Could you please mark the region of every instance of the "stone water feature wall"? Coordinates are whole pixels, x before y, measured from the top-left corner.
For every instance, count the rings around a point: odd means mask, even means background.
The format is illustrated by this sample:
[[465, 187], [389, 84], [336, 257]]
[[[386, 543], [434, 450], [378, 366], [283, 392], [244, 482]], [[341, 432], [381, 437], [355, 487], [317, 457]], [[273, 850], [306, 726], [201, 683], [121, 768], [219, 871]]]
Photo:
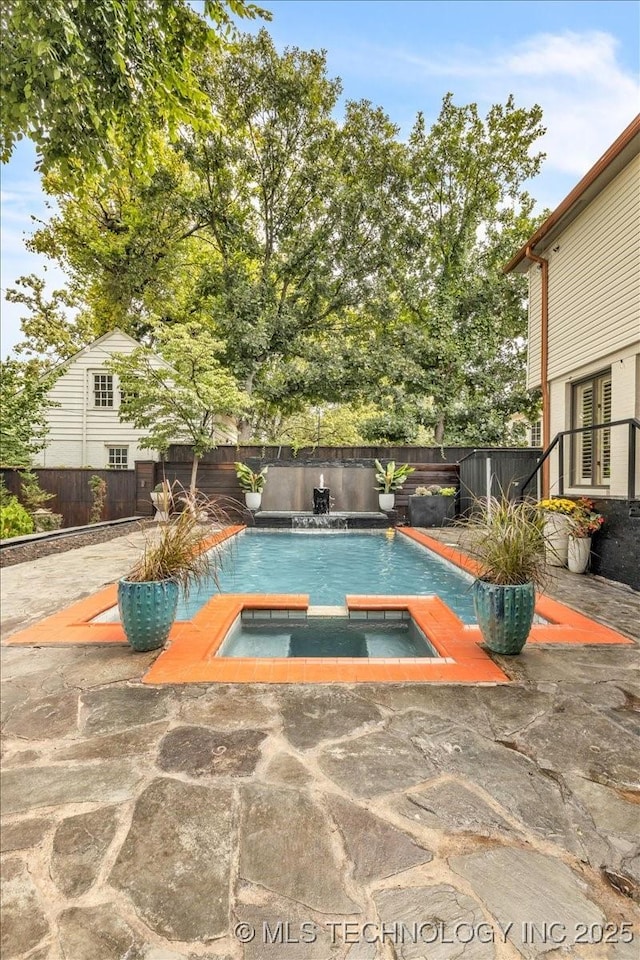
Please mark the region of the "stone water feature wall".
[[311, 512], [313, 508], [313, 489], [321, 486], [321, 476], [324, 487], [330, 488], [331, 504], [331, 513], [346, 512], [373, 512], [378, 510], [378, 495], [375, 489], [375, 473], [373, 468], [359, 465], [348, 467], [338, 466], [274, 465], [269, 466], [268, 481], [263, 492], [262, 511], [282, 511]]

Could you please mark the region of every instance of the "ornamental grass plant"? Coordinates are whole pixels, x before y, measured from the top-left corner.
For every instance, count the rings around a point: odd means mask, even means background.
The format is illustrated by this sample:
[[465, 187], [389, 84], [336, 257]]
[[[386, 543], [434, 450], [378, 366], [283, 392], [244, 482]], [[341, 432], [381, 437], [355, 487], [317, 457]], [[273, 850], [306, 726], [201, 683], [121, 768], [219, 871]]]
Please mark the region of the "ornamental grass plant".
[[124, 579], [130, 582], [156, 582], [169, 580], [175, 582], [186, 595], [191, 587], [210, 577], [217, 583], [221, 566], [220, 553], [216, 549], [205, 552], [202, 548], [203, 540], [216, 529], [229, 524], [228, 515], [217, 502], [196, 494], [185, 493], [181, 499], [182, 511], [171, 514], [167, 522], [160, 523], [156, 529], [148, 533], [141, 557]]
[[497, 585], [516, 585], [530, 583], [542, 589], [548, 579], [545, 560], [545, 537], [543, 529], [543, 518], [535, 505], [527, 501], [515, 501], [503, 498], [491, 498], [488, 507], [485, 502], [477, 501], [473, 515], [463, 522], [466, 534], [463, 538], [465, 550], [479, 562], [478, 579]]

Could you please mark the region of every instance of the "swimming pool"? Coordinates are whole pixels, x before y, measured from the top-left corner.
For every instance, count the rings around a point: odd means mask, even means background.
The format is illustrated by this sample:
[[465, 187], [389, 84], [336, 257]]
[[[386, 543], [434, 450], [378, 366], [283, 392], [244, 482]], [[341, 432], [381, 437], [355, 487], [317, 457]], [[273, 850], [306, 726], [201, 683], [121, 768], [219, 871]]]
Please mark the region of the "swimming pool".
[[[475, 623], [471, 590], [472, 578], [418, 544], [400, 534], [379, 532], [300, 533], [247, 530], [216, 548], [223, 567], [219, 576], [220, 588], [223, 593], [308, 594], [310, 604], [326, 606], [344, 605], [346, 595], [438, 595], [466, 623]], [[217, 591], [215, 584], [211, 583], [192, 590], [187, 600], [181, 599], [177, 616], [179, 620], [189, 620]]]
[[[472, 576], [402, 534], [375, 531], [319, 533], [255, 530], [249, 529], [231, 537], [215, 548], [221, 568], [218, 575], [219, 589], [213, 578], [192, 589], [187, 597], [180, 595], [176, 620], [189, 621], [219, 592], [227, 594], [307, 594], [311, 606], [344, 606], [346, 595], [440, 597], [464, 624], [476, 624], [471, 591]], [[93, 619], [94, 623], [119, 621], [118, 606], [108, 609]]]

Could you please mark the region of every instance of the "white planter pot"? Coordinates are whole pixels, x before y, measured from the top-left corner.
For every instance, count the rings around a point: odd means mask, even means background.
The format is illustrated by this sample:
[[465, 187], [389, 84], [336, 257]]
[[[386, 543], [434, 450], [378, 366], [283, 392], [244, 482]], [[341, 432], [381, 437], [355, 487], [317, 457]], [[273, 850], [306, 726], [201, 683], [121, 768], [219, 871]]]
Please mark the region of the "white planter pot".
[[169, 512], [161, 508], [166, 507], [166, 495], [162, 493], [150, 492], [150, 498], [156, 511], [154, 519], [158, 522], [168, 522], [169, 518]]
[[548, 510], [545, 514], [544, 528], [546, 560], [549, 565], [563, 567], [567, 566], [568, 558], [568, 545], [571, 526], [569, 518], [565, 515]]
[[568, 568], [571, 573], [581, 574], [585, 572], [589, 564], [591, 544], [591, 537], [581, 538], [570, 537], [568, 543]]
[[245, 494], [245, 502], [248, 509], [252, 511], [256, 511], [260, 509], [261, 504], [262, 494], [258, 492], [254, 492], [247, 491]]
[[381, 511], [388, 512], [393, 510], [395, 502], [395, 493], [379, 493], [379, 506]]

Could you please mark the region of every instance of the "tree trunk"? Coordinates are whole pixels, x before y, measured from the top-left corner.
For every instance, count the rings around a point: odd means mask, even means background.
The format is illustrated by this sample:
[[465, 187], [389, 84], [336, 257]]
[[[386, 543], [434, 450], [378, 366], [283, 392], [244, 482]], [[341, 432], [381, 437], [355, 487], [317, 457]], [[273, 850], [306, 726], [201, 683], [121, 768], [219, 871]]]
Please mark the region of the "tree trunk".
[[440, 416], [437, 422], [435, 429], [435, 443], [441, 446], [444, 438], [445, 425], [443, 416]]
[[199, 463], [200, 458], [194, 454], [191, 473], [189, 492], [191, 497], [195, 497], [196, 491], [196, 481]]
[[[238, 434], [238, 443], [248, 442], [251, 438], [252, 430], [252, 425], [248, 420], [240, 419], [237, 424]], [[253, 390], [254, 381], [257, 370], [254, 369], [245, 380], [243, 387], [246, 394], [251, 397]]]
[[238, 422], [238, 443], [247, 443], [251, 439], [252, 429], [252, 425], [249, 421], [242, 420]]

